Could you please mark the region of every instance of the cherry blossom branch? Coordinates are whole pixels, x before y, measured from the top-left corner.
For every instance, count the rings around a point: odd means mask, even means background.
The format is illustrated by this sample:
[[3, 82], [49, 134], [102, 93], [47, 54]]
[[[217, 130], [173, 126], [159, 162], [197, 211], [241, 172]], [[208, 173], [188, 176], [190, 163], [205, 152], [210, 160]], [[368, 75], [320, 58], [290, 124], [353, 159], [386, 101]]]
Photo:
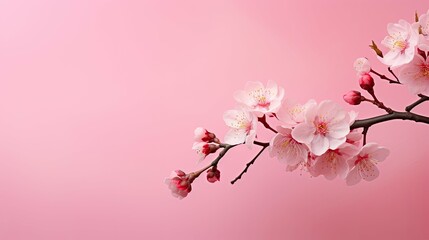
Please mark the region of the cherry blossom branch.
[[429, 97], [421, 94], [419, 94], [420, 99], [419, 99], [405, 108], [406, 111], [409, 112], [415, 107], [422, 103], [426, 101], [429, 101]]
[[361, 128], [367, 128], [371, 127], [371, 126], [379, 123], [397, 119], [402, 120], [407, 120], [429, 124], [429, 117], [424, 116], [409, 112], [400, 112], [394, 111], [391, 113], [374, 117], [360, 120], [356, 120], [350, 127], [351, 131], [352, 129]]
[[232, 145], [226, 144], [219, 144], [219, 147], [223, 149], [216, 158], [216, 159], [213, 160], [211, 164], [199, 171], [203, 172], [211, 167], [217, 167], [217, 165], [219, 162], [230, 149], [236, 146], [241, 145], [239, 144]]
[[269, 143], [267, 143], [255, 142], [256, 145], [258, 145], [262, 146], [262, 148], [258, 153], [251, 161], [247, 163], [245, 168], [235, 179], [231, 181], [231, 184], [233, 184], [237, 181], [242, 177], [244, 173], [246, 173], [248, 169], [256, 160], [263, 152], [269, 145]]
[[258, 121], [262, 123], [264, 126], [266, 128], [274, 132], [275, 133], [279, 133], [269, 125], [266, 120], [266, 116], [265, 113], [262, 117], [258, 117]]
[[393, 84], [401, 84], [401, 83], [391, 69], [389, 67], [389, 71], [394, 75], [397, 80], [396, 81], [388, 77], [377, 72], [372, 69], [371, 68], [370, 72], [375, 74], [376, 75], [381, 79], [386, 80], [390, 83]]
[[363, 101], [367, 101], [375, 105], [379, 108], [384, 110], [388, 113], [393, 113], [394, 111], [390, 108], [385, 106], [383, 102], [379, 101], [375, 95], [375, 93], [373, 89], [369, 90], [368, 91], [373, 98], [373, 100], [365, 98], [364, 96], [362, 99]]

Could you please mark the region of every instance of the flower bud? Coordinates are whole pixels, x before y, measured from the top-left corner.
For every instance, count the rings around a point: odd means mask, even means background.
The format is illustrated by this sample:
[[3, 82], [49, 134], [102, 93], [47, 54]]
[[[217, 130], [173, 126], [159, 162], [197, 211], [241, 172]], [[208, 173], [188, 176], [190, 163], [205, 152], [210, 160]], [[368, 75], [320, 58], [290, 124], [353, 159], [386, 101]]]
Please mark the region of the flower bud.
[[367, 73], [361, 75], [359, 79], [359, 83], [361, 88], [368, 91], [373, 89], [373, 88], [375, 84], [373, 79], [372, 76]]
[[349, 91], [349, 92], [343, 95], [343, 97], [344, 101], [352, 105], [359, 105], [361, 103], [362, 99], [361, 93], [357, 91]]
[[367, 58], [362, 57], [357, 59], [356, 59], [353, 66], [354, 66], [354, 68], [359, 75], [367, 73], [369, 73], [371, 69], [370, 63]]
[[207, 171], [207, 180], [211, 183], [213, 183], [217, 181], [220, 181], [220, 171], [215, 167], [212, 168]]
[[177, 170], [173, 172], [169, 178], [165, 179], [165, 182], [168, 186], [171, 191], [172, 195], [180, 199], [181, 199], [187, 196], [189, 192], [191, 192], [192, 188], [191, 184], [193, 180], [189, 178], [189, 175], [185, 174], [182, 170]]
[[211, 143], [200, 142], [198, 143], [194, 143], [192, 149], [196, 150], [196, 152], [199, 156], [199, 161], [202, 161], [208, 155], [212, 153], [214, 153], [221, 147], [217, 144]]
[[208, 142], [206, 143], [214, 142], [218, 143], [219, 141], [219, 139], [217, 139], [215, 134], [210, 132], [207, 130], [201, 127], [199, 127], [195, 129], [194, 134], [194, 138], [195, 142]]

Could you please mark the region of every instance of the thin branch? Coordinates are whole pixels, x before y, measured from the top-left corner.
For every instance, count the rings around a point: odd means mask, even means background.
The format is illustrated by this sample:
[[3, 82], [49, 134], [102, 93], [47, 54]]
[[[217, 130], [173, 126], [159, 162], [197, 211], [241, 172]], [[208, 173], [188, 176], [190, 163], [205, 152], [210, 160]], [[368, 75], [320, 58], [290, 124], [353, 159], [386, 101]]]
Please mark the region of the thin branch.
[[277, 133], [277, 131], [270, 126], [267, 122], [266, 120], [266, 116], [265, 113], [262, 117], [258, 117], [258, 121], [262, 123], [264, 126], [265, 127], [270, 130], [274, 132], [275, 133]]
[[406, 111], [409, 112], [415, 107], [422, 103], [426, 101], [429, 101], [429, 97], [421, 94], [419, 94], [420, 99], [419, 99], [405, 108]]
[[391, 67], [388, 67], [388, 71], [394, 76], [398, 84], [399, 83], [400, 84], [399, 78], [396, 76], [396, 74], [392, 71]]
[[251, 161], [247, 163], [245, 168], [235, 179], [231, 181], [231, 184], [233, 184], [240, 179], [241, 179], [242, 175], [247, 172], [248, 169], [256, 160], [269, 145], [270, 144], [264, 144], [262, 148], [258, 153]]
[[391, 108], [387, 107], [382, 103], [384, 102], [380, 102], [377, 98], [373, 89], [372, 89], [368, 90], [368, 91], [373, 98], [375, 100], [371, 100], [369, 99], [363, 98], [363, 101], [367, 101], [372, 103], [381, 109], [385, 110], [387, 113], [391, 113], [394, 112]]
[[211, 164], [200, 170], [196, 173], [200, 173], [198, 175], [208, 169], [212, 167], [216, 167], [219, 162], [230, 149], [236, 146], [241, 145], [239, 144], [232, 145], [226, 144], [220, 144], [220, 147], [224, 149], [219, 153], [219, 154], [217, 158], [213, 160]]
[[388, 77], [377, 72], [372, 69], [371, 68], [370, 72], [375, 74], [376, 75], [381, 79], [386, 80], [390, 83], [393, 84], [401, 84], [397, 79], [396, 81]]

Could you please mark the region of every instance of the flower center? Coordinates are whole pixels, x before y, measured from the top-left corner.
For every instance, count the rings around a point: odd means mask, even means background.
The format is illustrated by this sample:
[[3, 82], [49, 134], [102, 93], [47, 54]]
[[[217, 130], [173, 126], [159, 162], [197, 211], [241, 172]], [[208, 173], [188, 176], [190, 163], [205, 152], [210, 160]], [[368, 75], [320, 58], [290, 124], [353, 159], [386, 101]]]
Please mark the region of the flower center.
[[281, 146], [283, 148], [288, 148], [286, 147], [290, 144], [290, 140], [292, 139], [288, 139], [282, 143]]
[[326, 135], [328, 132], [328, 127], [326, 122], [317, 120], [316, 121], [315, 125], [316, 129], [316, 133], [322, 135]]
[[357, 159], [354, 164], [357, 165], [363, 161], [368, 159], [368, 154], [363, 155], [365, 156], [358, 155], [357, 158]]
[[421, 68], [420, 73], [421, 71], [422, 76], [427, 77], [429, 77], [429, 66], [425, 65], [424, 64]]
[[260, 96], [258, 96], [257, 99], [257, 106], [259, 106], [259, 107], [268, 109], [270, 105], [270, 102], [267, 102], [267, 100], [266, 96], [262, 95]]
[[395, 42], [394, 40], [393, 47], [394, 49], [399, 50], [402, 52], [404, 52], [407, 47], [408, 47], [408, 43], [406, 41], [402, 40], [396, 40]]

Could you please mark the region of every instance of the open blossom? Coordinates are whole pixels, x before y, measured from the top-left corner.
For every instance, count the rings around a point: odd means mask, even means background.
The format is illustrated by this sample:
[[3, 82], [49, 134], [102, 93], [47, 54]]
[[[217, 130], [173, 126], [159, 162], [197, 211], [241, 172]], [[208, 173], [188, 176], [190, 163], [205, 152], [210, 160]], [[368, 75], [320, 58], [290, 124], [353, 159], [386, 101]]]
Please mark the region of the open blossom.
[[429, 95], [429, 59], [424, 59], [421, 55], [416, 55], [411, 63], [403, 67], [400, 72], [399, 77], [402, 83], [408, 87], [411, 93], [416, 94], [420, 94]]
[[369, 60], [366, 58], [362, 57], [357, 59], [356, 59], [354, 63], [354, 68], [359, 76], [363, 74], [368, 73], [371, 71], [371, 66]]
[[305, 144], [300, 143], [293, 139], [291, 133], [292, 129], [284, 128], [279, 126], [277, 129], [278, 132], [275, 137], [271, 140], [270, 145], [270, 149], [269, 147], [271, 157], [277, 157], [281, 161], [285, 163], [290, 166], [295, 166], [302, 162], [306, 162], [308, 155], [308, 148]]
[[278, 119], [284, 124], [288, 126], [292, 127], [304, 121], [305, 119], [305, 114], [307, 109], [311, 106], [313, 106], [317, 105], [316, 101], [312, 99], [303, 105], [295, 102], [295, 101], [288, 99], [286, 99], [276, 114]]
[[226, 124], [231, 129], [227, 133], [224, 138], [224, 142], [228, 144], [238, 144], [245, 143], [250, 147], [256, 136], [257, 118], [250, 112], [244, 109], [238, 110], [229, 110], [224, 113], [223, 117]]
[[284, 88], [278, 87], [276, 83], [269, 80], [266, 87], [260, 82], [248, 82], [245, 87], [245, 90], [240, 90], [234, 93], [234, 97], [237, 102], [241, 104], [250, 111], [255, 113], [259, 117], [266, 113], [275, 113], [281, 105], [282, 100], [284, 96]]
[[349, 124], [350, 118], [349, 114], [342, 109], [342, 108], [332, 101], [326, 100], [316, 106], [312, 106], [307, 109], [305, 117], [305, 121], [297, 125], [292, 131], [292, 137], [299, 142], [307, 145], [312, 153], [319, 156], [326, 152], [329, 149], [335, 150], [346, 141], [346, 137], [350, 130]]
[[418, 44], [419, 38], [418, 30], [409, 23], [404, 20], [400, 20], [399, 23], [393, 23], [388, 24], [387, 30], [389, 35], [384, 38], [382, 44], [389, 48], [389, 52], [382, 57], [384, 58], [379, 57], [379, 60], [383, 63], [393, 68], [406, 64], [412, 61], [413, 57], [414, 57], [416, 45]]
[[323, 175], [326, 179], [331, 180], [338, 176], [343, 179], [347, 176], [349, 168], [347, 160], [353, 156], [358, 152], [358, 148], [353, 145], [345, 143], [338, 148], [334, 150], [329, 150], [320, 156], [316, 157], [314, 166], [313, 167], [312, 175], [315, 176]]
[[389, 150], [383, 147], [381, 147], [375, 143], [369, 143], [363, 146], [358, 154], [352, 158], [348, 160], [348, 164], [351, 170], [348, 175], [346, 179], [347, 185], [354, 185], [360, 182], [361, 178], [367, 181], [371, 181], [379, 176], [379, 171], [376, 165], [379, 162], [383, 161], [389, 154]]
[[219, 143], [219, 141], [216, 137], [214, 133], [212, 133], [205, 129], [201, 127], [199, 127], [195, 129], [194, 134], [194, 138], [195, 142], [214, 142]]
[[199, 143], [194, 143], [192, 149], [195, 150], [199, 157], [199, 160], [197, 161], [201, 161], [205, 159], [205, 157], [211, 153], [214, 153], [219, 149], [219, 145], [217, 144], [202, 142], [197, 142]]
[[177, 170], [173, 172], [172, 171], [171, 177], [166, 179], [165, 178], [165, 182], [168, 186], [171, 191], [173, 196], [182, 199], [187, 196], [189, 192], [191, 192], [192, 188], [191, 185], [192, 181], [189, 176], [182, 171], [181, 170]]

